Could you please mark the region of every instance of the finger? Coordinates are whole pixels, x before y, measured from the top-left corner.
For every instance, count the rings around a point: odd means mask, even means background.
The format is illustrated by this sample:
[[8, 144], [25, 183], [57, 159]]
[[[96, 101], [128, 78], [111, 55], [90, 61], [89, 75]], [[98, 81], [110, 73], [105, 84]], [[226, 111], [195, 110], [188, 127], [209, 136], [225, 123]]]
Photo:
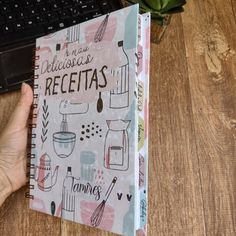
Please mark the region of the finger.
[[30, 110], [33, 100], [33, 93], [31, 88], [28, 84], [24, 83], [23, 82], [21, 89], [21, 96], [19, 101], [14, 111], [11, 116], [11, 117], [7, 126], [7, 131], [8, 133], [13, 132], [15, 132], [22, 129], [26, 127]]

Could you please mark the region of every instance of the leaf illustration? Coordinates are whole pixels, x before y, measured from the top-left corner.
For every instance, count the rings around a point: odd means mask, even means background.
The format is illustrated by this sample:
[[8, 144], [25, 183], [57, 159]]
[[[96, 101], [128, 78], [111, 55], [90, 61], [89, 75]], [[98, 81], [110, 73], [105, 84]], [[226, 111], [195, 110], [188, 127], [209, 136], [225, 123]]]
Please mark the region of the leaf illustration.
[[43, 102], [43, 108], [42, 106], [43, 111], [42, 118], [42, 131], [41, 136], [42, 146], [43, 148], [43, 145], [47, 139], [48, 128], [49, 122], [48, 118], [49, 116], [48, 106], [45, 98]]

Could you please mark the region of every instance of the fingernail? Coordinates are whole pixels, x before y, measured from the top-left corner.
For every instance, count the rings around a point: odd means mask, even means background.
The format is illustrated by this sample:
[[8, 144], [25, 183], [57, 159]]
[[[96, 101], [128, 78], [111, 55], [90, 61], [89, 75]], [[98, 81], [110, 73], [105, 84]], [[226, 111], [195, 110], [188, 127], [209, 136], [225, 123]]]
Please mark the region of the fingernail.
[[23, 96], [26, 92], [26, 87], [27, 87], [26, 83], [23, 82], [21, 88], [21, 93]]

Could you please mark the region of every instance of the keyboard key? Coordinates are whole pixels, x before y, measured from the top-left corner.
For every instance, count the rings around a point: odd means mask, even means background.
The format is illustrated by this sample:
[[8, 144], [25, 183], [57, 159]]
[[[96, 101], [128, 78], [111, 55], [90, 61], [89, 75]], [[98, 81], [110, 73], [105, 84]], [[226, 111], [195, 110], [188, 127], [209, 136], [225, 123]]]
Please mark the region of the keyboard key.
[[55, 21], [56, 21], [60, 18], [59, 17], [57, 12], [47, 12], [46, 14], [45, 12], [46, 19], [47, 17], [48, 22]]
[[68, 27], [69, 26], [70, 26], [80, 23], [82, 21], [81, 16], [76, 16], [78, 17], [71, 18], [69, 21]]
[[17, 10], [21, 7], [20, 6], [18, 3], [14, 3], [13, 5], [13, 9], [16, 10]]
[[60, 8], [58, 4], [57, 3], [53, 3], [51, 6], [51, 9], [55, 11], [58, 11]]
[[32, 17], [36, 15], [39, 14], [39, 11], [35, 8], [29, 8], [28, 10], [28, 14], [31, 18]]
[[43, 27], [39, 25], [39, 26], [28, 29], [26, 27], [23, 31], [19, 31], [13, 32], [13, 27], [10, 29], [12, 29], [10, 33], [8, 30], [8, 34], [5, 34], [1, 35], [0, 40], [0, 45], [3, 46], [9, 44], [9, 40], [11, 43], [24, 41], [27, 39], [29, 42], [31, 39], [35, 39], [35, 37], [39, 37], [46, 34]]
[[44, 23], [48, 22], [46, 17], [43, 17], [43, 15], [36, 15], [34, 18], [37, 24], [46, 24]]
[[90, 13], [82, 15], [82, 21], [86, 21], [92, 18], [92, 15], [93, 14]]
[[9, 4], [3, 3], [5, 4], [1, 4], [0, 8], [0, 12], [2, 12], [4, 14], [11, 11], [11, 6]]
[[57, 30], [57, 25], [54, 21], [54, 23], [51, 23], [44, 26], [45, 27], [45, 31], [48, 33], [50, 33], [56, 30]]
[[41, 5], [44, 4], [43, 0], [35, 0], [35, 4], [37, 5]]
[[68, 10], [69, 11], [71, 16], [75, 16], [83, 14], [82, 13], [82, 11], [78, 8], [73, 7], [69, 7]]
[[12, 13], [8, 13], [6, 16], [6, 20], [9, 21], [14, 21], [15, 19], [15, 15]]
[[57, 23], [56, 22], [56, 27], [57, 25], [58, 29], [62, 29], [68, 26], [68, 25], [67, 21], [61, 21]]
[[15, 31], [20, 31], [24, 29], [25, 28], [25, 24], [24, 21], [18, 21], [18, 22], [13, 24], [13, 26]]
[[8, 34], [14, 31], [14, 29], [12, 25], [3, 25], [1, 28], [1, 32], [4, 34]]
[[93, 18], [94, 18], [98, 17], [102, 15], [101, 11], [95, 11], [91, 13], [92, 17]]
[[63, 7], [67, 7], [72, 6], [72, 2], [69, 0], [60, 0], [60, 5]]
[[58, 13], [61, 19], [67, 19], [71, 17], [71, 14], [69, 10], [67, 9], [65, 9], [59, 12]]
[[[64, 28], [73, 25], [77, 24], [95, 17], [101, 16], [102, 12], [104, 15], [112, 10], [111, 3], [107, 0], [0, 0], [0, 46], [6, 45], [15, 42], [24, 40], [28, 37], [29, 39], [44, 35]], [[32, 29], [35, 29], [36, 33], [34, 35]], [[4, 42], [3, 38], [7, 38], [5, 42]], [[37, 32], [39, 27], [41, 29]]]
[[101, 7], [109, 7], [110, 6], [109, 1], [105, 0], [100, 0]]
[[102, 13], [105, 14], [109, 13], [110, 11], [110, 7], [102, 7]]
[[26, 23], [26, 27], [31, 27], [36, 24], [35, 23], [34, 19], [30, 18], [32, 19], [27, 20]]
[[93, 2], [89, 2], [91, 3], [87, 3], [81, 6], [81, 8], [83, 13], [86, 14], [93, 11], [99, 11], [99, 9], [98, 5]]

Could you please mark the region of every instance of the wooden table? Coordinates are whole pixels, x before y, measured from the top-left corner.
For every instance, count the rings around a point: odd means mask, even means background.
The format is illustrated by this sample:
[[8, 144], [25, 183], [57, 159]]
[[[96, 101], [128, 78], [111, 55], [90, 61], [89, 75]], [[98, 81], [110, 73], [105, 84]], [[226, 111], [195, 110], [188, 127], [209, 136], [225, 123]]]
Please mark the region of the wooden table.
[[[150, 135], [149, 196], [149, 235], [153, 236], [164, 235], [196, 236], [207, 235], [236, 235], [236, 74], [236, 2], [232, 0], [193, 0], [188, 2], [184, 14], [174, 16], [160, 44], [152, 44], [151, 55]], [[60, 220], [28, 209], [28, 200], [24, 198], [25, 189], [21, 189], [10, 197], [0, 210], [0, 231], [2, 236], [48, 235], [52, 236], [59, 235], [103, 236], [112, 234], [80, 225]], [[19, 97], [19, 92], [0, 96], [0, 130], [4, 127]]]

